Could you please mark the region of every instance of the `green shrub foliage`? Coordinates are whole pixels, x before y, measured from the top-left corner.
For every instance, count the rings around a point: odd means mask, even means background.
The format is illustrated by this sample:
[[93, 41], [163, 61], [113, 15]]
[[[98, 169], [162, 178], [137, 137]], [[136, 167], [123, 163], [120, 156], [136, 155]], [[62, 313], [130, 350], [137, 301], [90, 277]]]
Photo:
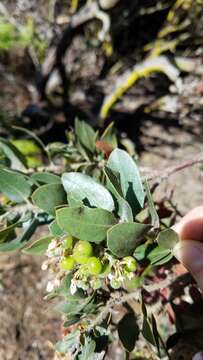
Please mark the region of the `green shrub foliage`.
[[[0, 140], [1, 159], [0, 174], [1, 208], [0, 252], [7, 252], [21, 249], [24, 253], [34, 255], [48, 255], [42, 267], [53, 272], [53, 280], [47, 284], [48, 298], [58, 297], [59, 301], [56, 307], [64, 316], [65, 337], [56, 345], [57, 353], [68, 354], [79, 360], [102, 359], [108, 350], [109, 344], [119, 338], [126, 352], [132, 352], [139, 338], [143, 336], [158, 355], [167, 352], [161, 339], [155, 317], [148, 314], [142, 293], [147, 277], [153, 274], [155, 267], [169, 261], [172, 257], [172, 249], [177, 240], [176, 234], [161, 223], [147, 182], [142, 179], [135, 159], [130, 156], [126, 150], [117, 147], [117, 140], [111, 124], [101, 135], [84, 122], [76, 120], [76, 133], [71, 131], [67, 133], [67, 143], [53, 143], [45, 147], [39, 140], [37, 144], [41, 146], [41, 167], [28, 167], [27, 158], [12, 142]], [[34, 242], [32, 236], [40, 225], [46, 225], [50, 233]], [[117, 305], [122, 306], [125, 311], [120, 321], [115, 321], [112, 314], [113, 308]], [[134, 299], [140, 303], [141, 313], [136, 313], [130, 303]]]

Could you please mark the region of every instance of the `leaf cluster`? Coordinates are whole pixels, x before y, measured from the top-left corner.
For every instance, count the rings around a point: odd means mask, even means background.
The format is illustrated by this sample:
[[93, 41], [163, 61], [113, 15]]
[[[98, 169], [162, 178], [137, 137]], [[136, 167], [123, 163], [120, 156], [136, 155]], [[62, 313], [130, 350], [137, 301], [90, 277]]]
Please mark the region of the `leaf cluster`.
[[[78, 359], [99, 359], [106, 353], [109, 343], [119, 336], [120, 340], [127, 352], [133, 351], [137, 340], [142, 335], [151, 344], [157, 347], [158, 354], [163, 351], [155, 318], [148, 315], [143, 300], [142, 315], [135, 314], [127, 300], [120, 302], [125, 309], [125, 314], [119, 323], [115, 325], [110, 315], [111, 309], [119, 299], [132, 291], [139, 295], [147, 275], [152, 274], [155, 267], [169, 261], [172, 257], [172, 249], [178, 239], [174, 231], [168, 228], [161, 223], [147, 182], [141, 178], [137, 163], [125, 150], [117, 148], [117, 140], [111, 124], [102, 135], [83, 122], [77, 120], [75, 134], [71, 132], [67, 134], [68, 139], [67, 144], [52, 144], [46, 147], [38, 141], [41, 148], [41, 161], [44, 162], [44, 153], [48, 156], [42, 168], [28, 168], [27, 157], [11, 142], [0, 139], [0, 145], [3, 156], [0, 169], [1, 215], [0, 250], [2, 252], [20, 249], [27, 254], [40, 255], [50, 252], [56, 260], [56, 268], [61, 281], [59, 286], [50, 293], [49, 298], [58, 297], [63, 300], [56, 307], [68, 318], [64, 325], [71, 332], [57, 346], [57, 351], [71, 354]], [[90, 278], [87, 274], [85, 288], [82, 280], [84, 265], [78, 265], [72, 271], [62, 272], [57, 266], [61, 256], [67, 256], [63, 249], [63, 238], [70, 235], [75, 241], [85, 241], [91, 243], [95, 254], [101, 261], [103, 269], [98, 277]], [[34, 242], [31, 238], [38, 226], [48, 224], [50, 234]], [[129, 276], [124, 268], [128, 255], [138, 262], [138, 270]], [[112, 285], [112, 277], [121, 281], [118, 287]], [[91, 281], [100, 281], [98, 288], [91, 287]], [[74, 291], [75, 279], [77, 279], [81, 276]], [[55, 252], [51, 253], [53, 244]], [[109, 335], [113, 328], [113, 336]]]

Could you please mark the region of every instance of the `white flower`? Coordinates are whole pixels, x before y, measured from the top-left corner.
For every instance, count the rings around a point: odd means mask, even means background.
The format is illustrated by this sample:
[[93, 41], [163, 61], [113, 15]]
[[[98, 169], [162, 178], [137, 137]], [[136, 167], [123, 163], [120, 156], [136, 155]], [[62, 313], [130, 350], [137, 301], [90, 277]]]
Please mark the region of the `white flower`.
[[127, 276], [129, 280], [132, 280], [134, 277], [134, 272], [133, 274], [132, 272], [127, 275]]
[[44, 261], [41, 266], [41, 269], [45, 271], [46, 270], [48, 269], [48, 262], [46, 261]]
[[71, 295], [74, 295], [76, 293], [77, 289], [77, 288], [76, 284], [74, 280], [71, 280], [70, 291]]
[[115, 279], [114, 278], [115, 276], [113, 274], [109, 273], [108, 276], [109, 280]]
[[53, 291], [54, 287], [54, 285], [52, 281], [49, 281], [47, 284], [46, 291], [49, 292]]
[[57, 242], [55, 239], [51, 241], [48, 247], [47, 252], [51, 251], [57, 247]]

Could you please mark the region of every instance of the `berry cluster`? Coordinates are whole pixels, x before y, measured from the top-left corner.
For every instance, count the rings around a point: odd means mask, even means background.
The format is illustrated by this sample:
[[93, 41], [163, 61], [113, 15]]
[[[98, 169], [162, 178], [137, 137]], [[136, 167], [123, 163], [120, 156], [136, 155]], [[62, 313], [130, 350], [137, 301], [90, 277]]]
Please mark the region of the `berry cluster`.
[[53, 259], [55, 257], [59, 266], [63, 273], [72, 272], [73, 275], [70, 289], [72, 294], [76, 292], [78, 287], [84, 290], [92, 289], [95, 290], [100, 288], [104, 283], [114, 289], [119, 289], [124, 284], [126, 280], [130, 280], [134, 277], [134, 273], [137, 268], [137, 262], [132, 256], [128, 256], [121, 259], [117, 259], [111, 254], [103, 249], [99, 249], [98, 247], [94, 248], [90, 242], [76, 239], [71, 236], [67, 236], [59, 241], [53, 241], [48, 250], [48, 256]]

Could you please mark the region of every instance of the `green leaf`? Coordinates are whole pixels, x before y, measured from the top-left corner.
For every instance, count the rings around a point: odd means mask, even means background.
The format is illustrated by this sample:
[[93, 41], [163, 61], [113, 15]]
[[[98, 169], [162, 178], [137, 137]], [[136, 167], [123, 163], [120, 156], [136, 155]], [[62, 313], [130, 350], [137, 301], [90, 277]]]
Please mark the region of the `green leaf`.
[[94, 179], [87, 175], [81, 173], [71, 172], [70, 173], [66, 173], [62, 175], [62, 183], [66, 192], [74, 196], [75, 200], [82, 201], [88, 206], [92, 206], [104, 209], [110, 211], [114, 211], [114, 202], [112, 197], [108, 190]]
[[5, 240], [6, 242], [6, 240], [11, 233], [13, 233], [13, 232], [16, 227], [17, 226], [18, 226], [20, 222], [18, 221], [16, 222], [15, 223], [8, 226], [2, 230], [0, 232], [0, 243], [3, 243]]
[[78, 294], [78, 290], [74, 295], [71, 295], [70, 290], [71, 282], [73, 275], [70, 271], [62, 280], [59, 286], [50, 292], [46, 297], [48, 299], [52, 299], [56, 297], [65, 298], [69, 300], [67, 301], [77, 301], [81, 296], [79, 298]]
[[156, 344], [153, 333], [151, 326], [151, 324], [149, 322], [148, 318], [144, 316], [142, 329], [142, 333], [144, 337], [148, 342], [154, 346], [156, 345]]
[[140, 207], [143, 208], [145, 195], [143, 187], [138, 168], [136, 164], [133, 160], [128, 154], [128, 153], [124, 151], [119, 149], [115, 149], [111, 154], [109, 158], [107, 163], [107, 167], [114, 171], [119, 173], [121, 185], [122, 192], [126, 200], [127, 200], [134, 212], [134, 214], [137, 213]]
[[171, 251], [167, 249], [165, 249], [159, 246], [158, 246], [152, 250], [148, 255], [147, 258], [150, 260], [151, 264], [151, 265], [155, 266], [162, 265], [166, 263], [171, 260], [173, 256]]
[[37, 182], [41, 184], [60, 184], [61, 182], [61, 181], [60, 177], [54, 174], [47, 172], [36, 172], [38, 173], [34, 173], [31, 177], [33, 179]]
[[41, 154], [41, 150], [40, 149], [36, 144], [34, 141], [27, 139], [15, 139], [10, 142], [24, 155], [39, 155]]
[[173, 230], [171, 229], [167, 229], [160, 232], [157, 238], [157, 241], [160, 247], [164, 249], [168, 249], [172, 250], [179, 240], [178, 234]]
[[115, 133], [114, 125], [113, 121], [112, 124], [111, 122], [107, 128], [106, 128], [101, 137], [101, 141], [102, 140], [111, 145], [113, 147], [111, 148], [116, 148], [118, 145], [117, 137]]
[[1, 244], [0, 245], [0, 252], [9, 252], [14, 251], [18, 249], [21, 249], [24, 245], [25, 244], [21, 241], [21, 237], [18, 237], [13, 240], [12, 241]]
[[46, 236], [42, 238], [35, 241], [31, 244], [23, 249], [23, 252], [27, 254], [34, 255], [43, 255], [45, 254], [48, 247], [51, 241], [54, 237], [52, 236]]
[[56, 305], [54, 308], [61, 313], [64, 314], [68, 315], [68, 317], [71, 317], [80, 314], [82, 309], [83, 309], [84, 305], [76, 301], [67, 301], [65, 302], [61, 302], [57, 304]]
[[159, 353], [160, 356], [160, 346], [159, 341], [160, 337], [158, 332], [156, 320], [153, 314], [152, 313], [151, 318], [152, 330], [154, 339], [156, 344], [157, 349]]
[[13, 126], [13, 128], [21, 132], [25, 133], [31, 137], [42, 149], [47, 156], [49, 156], [48, 152], [45, 146], [41, 140], [34, 132], [29, 130], [29, 129], [23, 127], [17, 126]]
[[80, 331], [78, 330], [74, 330], [76, 331], [73, 331], [68, 335], [61, 341], [56, 344], [56, 349], [59, 353], [66, 354], [69, 352], [69, 353], [73, 353], [78, 350], [78, 349], [80, 345]]
[[56, 237], [56, 238], [64, 236], [66, 234], [58, 225], [55, 219], [49, 226], [49, 230], [50, 230], [52, 236]]
[[55, 309], [60, 312], [65, 314], [69, 316], [67, 317], [73, 317], [73, 316], [81, 314], [85, 312], [85, 308], [90, 304], [92, 304], [91, 299], [92, 301], [92, 296], [87, 297], [83, 298], [74, 295], [72, 296], [68, 296], [68, 299], [65, 301], [56, 304]]
[[142, 261], [146, 258], [146, 254], [149, 246], [151, 246], [147, 243], [146, 243], [139, 245], [135, 250], [133, 254], [133, 255], [138, 261]]
[[33, 234], [38, 226], [39, 223], [37, 219], [33, 218], [28, 223], [24, 228], [24, 230], [18, 237], [11, 241], [0, 244], [0, 252], [9, 252], [14, 251], [18, 249], [20, 249], [24, 247], [26, 242], [30, 239]]
[[71, 207], [83, 206], [83, 202], [82, 201], [77, 199], [77, 195], [76, 194], [76, 198], [74, 194], [70, 193], [67, 194], [68, 205]]
[[141, 311], [145, 319], [146, 317], [147, 319], [147, 310], [144, 300], [143, 292], [141, 292], [140, 295], [140, 299]]
[[76, 119], [75, 124], [75, 132], [81, 144], [87, 149], [91, 152], [94, 153], [95, 149], [95, 144], [97, 136], [97, 134], [90, 125], [83, 121], [78, 121], [80, 120]]
[[120, 216], [121, 220], [122, 221], [126, 221], [133, 222], [133, 217], [132, 210], [128, 202], [124, 199], [119, 181], [116, 176], [116, 175], [112, 170], [107, 167], [106, 166], [104, 171], [107, 178], [107, 186], [110, 191], [114, 196], [118, 204], [118, 215]]
[[78, 360], [95, 360], [99, 358], [97, 357], [95, 357], [96, 342], [90, 338], [86, 337], [85, 338], [85, 342], [83, 347], [82, 348], [81, 354], [78, 356]]
[[41, 150], [34, 141], [27, 139], [18, 139], [16, 140], [12, 140], [12, 144], [15, 145], [18, 150], [26, 157], [27, 165], [28, 168], [35, 168], [39, 166], [43, 165], [42, 156]]
[[47, 184], [41, 186], [37, 189], [36, 189], [32, 195], [32, 200], [35, 205], [46, 212], [54, 216], [55, 214], [55, 208], [58, 206], [63, 205], [67, 203], [66, 194], [61, 184]]
[[60, 209], [56, 211], [56, 216], [57, 222], [60, 228], [67, 232], [71, 235], [79, 239], [88, 241], [96, 243], [99, 243], [105, 240], [107, 231], [116, 222], [113, 214], [103, 209], [99, 209], [84, 207], [77, 207], [73, 208], [68, 208]]
[[145, 181], [145, 186], [146, 194], [148, 202], [149, 207], [149, 211], [151, 218], [151, 222], [154, 228], [159, 228], [159, 217], [156, 210], [153, 200], [152, 195], [150, 191], [150, 189], [147, 181]]
[[69, 317], [69, 320], [68, 320], [63, 323], [63, 327], [65, 328], [69, 328], [70, 326], [75, 324], [79, 322], [80, 320], [80, 316], [72, 316], [74, 317]]
[[118, 325], [118, 331], [119, 337], [123, 345], [127, 351], [132, 352], [139, 337], [139, 327], [137, 323], [137, 319], [133, 313], [129, 313], [125, 315], [124, 316], [121, 320]]
[[110, 251], [115, 255], [119, 257], [123, 257], [129, 255], [131, 255], [140, 242], [147, 233], [151, 227], [151, 225], [136, 223], [121, 223], [112, 227], [107, 233], [107, 244]]
[[0, 192], [1, 192], [5, 195], [12, 201], [18, 203], [20, 203], [24, 201], [30, 196], [31, 190], [31, 186], [24, 176], [22, 174], [8, 170], [4, 169], [0, 169]]
[[18, 150], [16, 146], [12, 144], [9, 140], [4, 139], [0, 137], [0, 149], [2, 149], [5, 154], [10, 161], [11, 163], [11, 168], [15, 169], [16, 170], [22, 170], [27, 167], [27, 162], [25, 156]]

